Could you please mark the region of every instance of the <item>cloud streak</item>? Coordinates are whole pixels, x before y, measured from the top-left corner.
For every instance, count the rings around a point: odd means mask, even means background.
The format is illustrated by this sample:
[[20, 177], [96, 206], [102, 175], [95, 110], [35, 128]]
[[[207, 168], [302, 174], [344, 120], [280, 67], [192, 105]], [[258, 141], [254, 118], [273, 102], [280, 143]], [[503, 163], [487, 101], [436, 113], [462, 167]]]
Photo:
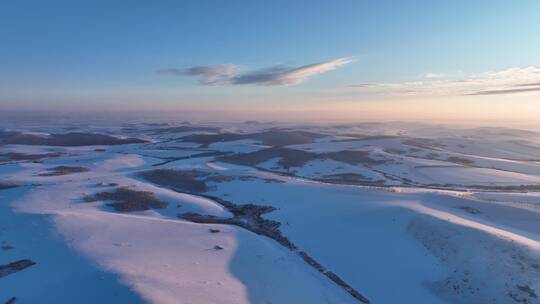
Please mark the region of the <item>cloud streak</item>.
[[475, 92], [468, 95], [500, 95], [517, 93], [526, 92], [540, 91], [540, 86], [535, 86], [537, 87], [523, 88], [510, 89], [496, 90], [491, 90]]
[[301, 83], [312, 76], [327, 72], [349, 63], [352, 62], [352, 58], [340, 58], [335, 60], [323, 62], [296, 67], [277, 66], [237, 76], [233, 80], [233, 84], [251, 84], [275, 86], [294, 85]]
[[199, 77], [199, 83], [205, 85], [220, 85], [228, 83], [230, 79], [236, 75], [238, 67], [232, 64], [215, 64], [217, 65], [196, 66], [185, 69], [179, 69], [175, 68], [165, 69], [159, 70], [158, 73], [162, 75], [173, 76], [184, 76]]
[[422, 80], [390, 83], [361, 83], [349, 85], [348, 87], [361, 89], [380, 94], [385, 94], [399, 96], [448, 96], [471, 95], [498, 95], [540, 91], [540, 67], [527, 67], [525, 68], [512, 68], [500, 71], [490, 72], [483, 73], [460, 78], [434, 79], [427, 78]]
[[244, 73], [238, 73], [238, 66], [231, 64], [222, 64], [216, 65], [198, 66], [185, 69], [165, 69], [158, 71], [159, 74], [171, 76], [190, 76], [199, 78], [199, 83], [205, 85], [251, 85], [274, 86], [283, 86], [296, 85], [301, 83], [313, 76], [327, 72], [352, 62], [352, 58], [346, 57], [328, 61], [322, 62], [296, 67], [292, 67], [280, 65]]

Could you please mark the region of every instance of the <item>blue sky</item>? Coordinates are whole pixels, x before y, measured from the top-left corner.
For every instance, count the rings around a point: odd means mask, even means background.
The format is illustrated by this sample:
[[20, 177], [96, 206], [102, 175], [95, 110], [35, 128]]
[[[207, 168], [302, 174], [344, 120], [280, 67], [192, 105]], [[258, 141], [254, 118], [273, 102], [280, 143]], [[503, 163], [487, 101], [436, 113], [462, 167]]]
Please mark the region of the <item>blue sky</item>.
[[[401, 105], [412, 97], [397, 98], [403, 92], [426, 92], [426, 87], [438, 89], [436, 94], [420, 94], [414, 97], [435, 106], [449, 98], [491, 91], [507, 90], [503, 95], [525, 101], [539, 96], [535, 86], [526, 91], [510, 92], [511, 88], [536, 82], [536, 70], [505, 74], [494, 83], [477, 82], [477, 86], [449, 90], [441, 81], [492, 79], [491, 74], [510, 69], [540, 67], [540, 1], [347, 1], [29, 1], [1, 1], [0, 18], [0, 105], [10, 109], [46, 109], [60, 106], [73, 109], [115, 110], [127, 107], [143, 110], [161, 107], [169, 109], [237, 109], [248, 106], [253, 108], [330, 109], [353, 103], [376, 112], [374, 104]], [[192, 67], [210, 67], [212, 73], [219, 64], [228, 64], [231, 70], [221, 83], [201, 84], [200, 74], [185, 72]], [[293, 72], [304, 73], [302, 67], [343, 59], [348, 62], [299, 77]], [[271, 77], [272, 81], [240, 83], [245, 78]], [[426, 81], [422, 88], [409, 88], [416, 81]], [[165, 70], [173, 70], [178, 73], [159, 73]]]

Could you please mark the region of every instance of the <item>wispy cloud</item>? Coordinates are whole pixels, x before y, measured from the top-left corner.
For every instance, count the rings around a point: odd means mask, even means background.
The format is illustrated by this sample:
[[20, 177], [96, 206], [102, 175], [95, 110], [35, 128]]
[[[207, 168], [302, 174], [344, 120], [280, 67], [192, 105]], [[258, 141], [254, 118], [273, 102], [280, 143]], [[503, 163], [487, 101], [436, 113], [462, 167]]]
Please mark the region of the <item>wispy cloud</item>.
[[527, 67], [525, 68], [512, 68], [500, 71], [491, 72], [487, 72], [460, 78], [447, 78], [425, 77], [422, 80], [390, 83], [362, 83], [349, 85], [348, 87], [360, 88], [378, 93], [397, 95], [431, 96], [460, 95], [492, 95], [511, 94], [540, 91], [540, 67]]
[[540, 85], [538, 86], [537, 86], [526, 88], [505, 89], [499, 90], [491, 90], [475, 92], [468, 95], [497, 95], [508, 94], [526, 92], [540, 91]]
[[333, 70], [341, 66], [352, 62], [351, 58], [347, 57], [333, 60], [296, 67], [292, 67], [280, 65], [245, 73], [238, 73], [238, 66], [231, 64], [226, 64], [202, 66], [198, 66], [185, 69], [165, 69], [158, 71], [161, 75], [184, 76], [192, 76], [199, 77], [199, 83], [206, 85], [222, 85], [226, 84], [235, 85], [247, 85], [245, 84], [272, 86], [282, 86], [295, 85], [303, 82], [313, 76]]
[[339, 58], [339, 59], [323, 62], [296, 67], [277, 66], [241, 75], [239, 75], [233, 79], [233, 84], [243, 84], [274, 85], [293, 85], [298, 84], [304, 81], [309, 77], [335, 69], [341, 66], [352, 62], [352, 58]]
[[179, 69], [175, 68], [165, 69], [159, 70], [158, 73], [163, 75], [178, 76], [189, 76], [198, 77], [201, 84], [208, 85], [219, 85], [228, 83], [237, 73], [238, 66], [231, 64], [215, 64], [217, 65], [196, 66], [185, 69]]

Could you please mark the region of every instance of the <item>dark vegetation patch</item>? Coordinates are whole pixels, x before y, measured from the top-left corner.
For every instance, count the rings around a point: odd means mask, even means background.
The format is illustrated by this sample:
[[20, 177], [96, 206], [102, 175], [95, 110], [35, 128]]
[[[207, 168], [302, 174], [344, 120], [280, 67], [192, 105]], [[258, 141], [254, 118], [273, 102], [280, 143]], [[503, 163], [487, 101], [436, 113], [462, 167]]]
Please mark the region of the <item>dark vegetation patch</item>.
[[480, 212], [478, 209], [468, 206], [459, 206], [455, 208], [457, 208], [462, 210], [470, 214], [474, 215], [481, 214], [481, 210]]
[[289, 169], [292, 167], [300, 167], [306, 164], [307, 162], [318, 159], [330, 159], [354, 165], [360, 164], [369, 165], [378, 165], [386, 162], [386, 160], [378, 160], [371, 158], [369, 152], [365, 151], [354, 151], [348, 150], [335, 152], [323, 153], [319, 154], [302, 150], [291, 149], [287, 148], [270, 148], [248, 153], [241, 153], [228, 156], [220, 157], [216, 160], [230, 163], [250, 166], [254, 166], [274, 158], [279, 158], [278, 164], [284, 168]]
[[185, 156], [179, 157], [172, 157], [160, 158], [163, 159], [163, 162], [158, 163], [151, 165], [154, 166], [159, 166], [172, 162], [181, 160], [197, 158], [208, 157], [213, 157], [226, 155], [231, 154], [231, 152], [212, 151], [206, 152]]
[[208, 191], [208, 187], [205, 182], [200, 179], [206, 176], [206, 174], [202, 172], [193, 170], [185, 170], [163, 169], [157, 169], [155, 170], [141, 172], [140, 176], [149, 181], [156, 184], [168, 187], [176, 191], [192, 193], [200, 193]]
[[370, 153], [367, 151], [360, 151], [345, 150], [341, 151], [319, 154], [319, 158], [327, 158], [346, 163], [353, 165], [363, 164], [368, 166], [373, 165], [378, 165], [383, 164], [387, 162], [387, 160], [380, 160], [374, 159], [370, 157]]
[[157, 122], [153, 123], [152, 122], [148, 123], [143, 123], [142, 125], [154, 127], [164, 127], [169, 126], [169, 123], [165, 123]]
[[9, 189], [18, 187], [18, 185], [11, 183], [0, 182], [0, 190]]
[[457, 156], [452, 156], [447, 158], [447, 161], [464, 165], [469, 165], [474, 164], [474, 161], [466, 158], [456, 157]]
[[[520, 284], [516, 285], [516, 286], [519, 291], [523, 293], [528, 297], [532, 299], [537, 299], [538, 297], [534, 289], [533, 289], [529, 286], [525, 284], [523, 285], [518, 285]], [[528, 303], [526, 298], [525, 301], [522, 298], [520, 302], [521, 303]], [[514, 299], [516, 298], [514, 297], [513, 297]]]
[[0, 249], [6, 251], [13, 250], [15, 247], [11, 245], [7, 244], [4, 244], [0, 246]]
[[344, 180], [352, 180], [350, 181], [358, 180], [362, 180], [367, 181], [372, 180], [371, 178], [363, 176], [363, 175], [356, 173], [340, 173], [336, 174], [326, 175], [325, 178], [334, 178]]
[[48, 136], [44, 136], [32, 134], [28, 134], [17, 132], [5, 132], [0, 134], [0, 143], [5, 144], [37, 145], [54, 146], [80, 146], [103, 145], [117, 145], [137, 143], [146, 143], [146, 140], [135, 138], [119, 138], [109, 135], [104, 134], [86, 133], [79, 132], [60, 134], [52, 134]]
[[243, 124], [258, 126], [259, 125], [264, 125], [265, 123], [254, 120], [246, 120], [248, 121], [244, 121]]
[[0, 153], [0, 162], [11, 161], [35, 161], [47, 158], [59, 157], [63, 154], [59, 152], [55, 152], [40, 154], [28, 154], [16, 152], [9, 152], [7, 153]]
[[471, 189], [492, 191], [505, 192], [518, 192], [525, 193], [529, 191], [540, 191], [540, 184], [517, 185], [507, 186], [502, 186], [480, 185], [473, 185], [451, 184], [427, 184], [423, 186], [438, 189], [455, 189], [466, 188]]
[[85, 202], [106, 201], [112, 201], [106, 204], [120, 212], [143, 211], [151, 209], [162, 209], [167, 207], [168, 203], [161, 200], [154, 194], [148, 191], [138, 191], [122, 187], [117, 189], [114, 191], [108, 191], [102, 192], [92, 195], [88, 195], [83, 198]]
[[[249, 212], [245, 215], [239, 215], [235, 214], [232, 218], [225, 218], [208, 215], [203, 215], [192, 212], [183, 213], [178, 215], [179, 218], [197, 223], [214, 224], [225, 224], [239, 226], [260, 235], [264, 235], [276, 240], [282, 245], [290, 249], [295, 249], [295, 247], [289, 240], [282, 236], [279, 230], [280, 223], [276, 221], [263, 219], [259, 215], [253, 214], [249, 214]], [[243, 206], [249, 206], [245, 208], [256, 212], [258, 207], [266, 207], [273, 208], [268, 206], [258, 206], [249, 204], [249, 205], [241, 205], [240, 207], [235, 205], [237, 211], [242, 210]]]
[[273, 220], [264, 219], [262, 215], [276, 210], [274, 207], [261, 205], [249, 204], [239, 205], [215, 196], [205, 195], [200, 195], [206, 198], [212, 199], [224, 207], [234, 215], [230, 218], [225, 218], [208, 215], [202, 215], [197, 213], [189, 212], [179, 214], [178, 217], [192, 222], [203, 223], [226, 224], [239, 226], [258, 234], [267, 236], [277, 241], [282, 245], [290, 249], [295, 249], [296, 247], [286, 238], [282, 235], [279, 229], [280, 223]]
[[112, 183], [109, 183], [101, 182], [94, 185], [97, 187], [117, 187], [118, 185], [118, 183], [110, 182]]
[[413, 167], [415, 168], [463, 168], [463, 166], [454, 164], [455, 165], [419, 165]]
[[341, 279], [338, 275], [331, 271], [328, 271], [324, 272], [325, 277], [326, 276], [339, 286], [343, 288], [345, 290], [352, 296], [356, 299], [364, 303], [370, 303], [369, 300], [351, 286]]
[[[209, 173], [201, 171], [193, 170], [158, 169], [139, 173], [140, 176], [148, 181], [158, 185], [170, 188], [176, 191], [194, 194], [200, 194], [211, 190], [207, 183], [211, 182], [214, 183], [229, 182], [234, 180], [249, 181], [258, 180], [258, 177], [245, 175], [246, 176], [230, 176], [217, 173]], [[267, 183], [281, 183], [281, 181], [270, 178], [263, 178], [262, 180]]]
[[335, 184], [360, 185], [363, 186], [385, 186], [385, 180], [380, 179], [376, 180], [370, 179], [366, 179], [362, 176], [357, 176], [353, 173], [346, 173], [342, 174], [335, 174], [326, 176], [322, 178], [313, 179], [320, 182]]
[[285, 148], [270, 148], [248, 153], [241, 153], [220, 157], [216, 160], [241, 165], [254, 166], [274, 158], [281, 158], [278, 162], [279, 165], [285, 168], [296, 167], [300, 167], [309, 161], [317, 159], [317, 154], [301, 150]]
[[279, 179], [269, 178], [263, 178], [265, 179], [261, 179], [266, 183], [287, 183], [284, 181]]
[[159, 128], [150, 130], [151, 134], [156, 135], [175, 133], [186, 132], [213, 132], [211, 133], [219, 132], [221, 129], [217, 127], [195, 126], [176, 126], [178, 127]]
[[210, 135], [206, 134], [198, 134], [182, 137], [182, 142], [191, 142], [199, 144], [206, 148], [212, 143], [232, 141], [249, 139], [259, 141], [264, 145], [280, 147], [288, 145], [305, 144], [313, 143], [317, 139], [327, 136], [326, 135], [303, 131], [290, 131], [272, 130], [258, 133], [244, 134], [231, 133], [213, 134]]
[[226, 182], [232, 181], [238, 179], [245, 181], [247, 181], [255, 179], [255, 177], [249, 176], [242, 176], [238, 177], [225, 175], [215, 174], [209, 174], [205, 179], [205, 181], [209, 182], [213, 182], [217, 183]]
[[435, 140], [423, 138], [410, 138], [412, 139], [403, 140], [402, 143], [406, 145], [415, 147], [423, 149], [436, 150], [440, 150], [440, 149], [445, 147], [445, 145], [437, 142]]
[[15, 304], [16, 302], [16, 297], [12, 297], [6, 301], [5, 304]]
[[55, 167], [46, 169], [47, 172], [39, 174], [39, 176], [58, 176], [77, 173], [81, 173], [90, 171], [88, 168], [79, 166], [59, 166]]
[[4, 277], [11, 274], [21, 271], [27, 268], [36, 264], [36, 263], [29, 259], [22, 259], [24, 260], [20, 260], [6, 264], [2, 265], [0, 265], [0, 278]]
[[354, 173], [342, 173], [336, 174], [327, 175], [322, 178], [316, 180], [328, 183], [342, 184], [363, 185], [367, 185], [371, 186], [376, 185], [384, 185], [385, 181], [380, 179], [378, 180], [373, 180], [372, 178], [366, 177], [360, 174]]
[[321, 272], [325, 271], [324, 267], [310, 256], [305, 252], [303, 251], [299, 251], [298, 253], [299, 255], [304, 261], [317, 270]]
[[399, 138], [399, 136], [391, 135], [369, 135], [349, 134], [343, 134], [343, 136], [352, 137], [349, 139], [338, 139], [330, 141], [332, 142], [349, 142], [358, 141], [375, 140], [394, 139]]

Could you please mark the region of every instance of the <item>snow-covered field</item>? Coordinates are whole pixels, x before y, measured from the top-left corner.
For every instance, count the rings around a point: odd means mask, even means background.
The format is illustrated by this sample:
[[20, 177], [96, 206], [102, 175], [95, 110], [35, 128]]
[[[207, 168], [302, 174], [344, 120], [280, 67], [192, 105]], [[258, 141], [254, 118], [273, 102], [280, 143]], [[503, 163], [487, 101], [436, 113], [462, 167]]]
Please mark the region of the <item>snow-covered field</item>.
[[63, 126], [22, 126], [0, 129], [0, 303], [440, 303], [540, 303], [540, 134], [528, 131], [496, 128], [459, 128], [400, 123], [327, 126], [287, 126], [256, 124], [175, 125], [161, 126], [140, 123], [127, 127], [69, 126], [86, 135], [86, 142], [73, 144]]

